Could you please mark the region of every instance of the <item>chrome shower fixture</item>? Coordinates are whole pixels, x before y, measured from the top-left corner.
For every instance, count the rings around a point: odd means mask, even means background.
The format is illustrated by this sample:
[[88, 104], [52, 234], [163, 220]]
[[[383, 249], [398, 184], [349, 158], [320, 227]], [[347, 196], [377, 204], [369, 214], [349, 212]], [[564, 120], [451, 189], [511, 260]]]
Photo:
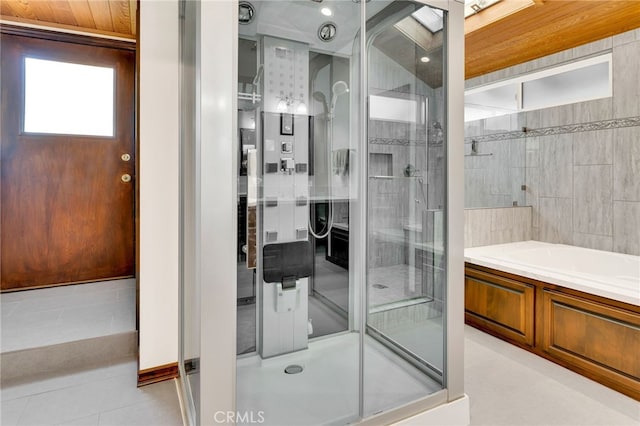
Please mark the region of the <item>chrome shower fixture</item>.
[[322, 103], [325, 115], [329, 114], [328, 113], [328, 109], [326, 97], [323, 92], [317, 91], [312, 94], [313, 99], [317, 101]]
[[241, 1], [238, 6], [239, 7], [238, 16], [239, 23], [243, 25], [249, 24], [253, 21], [255, 13], [255, 9], [251, 3], [245, 1]]
[[337, 27], [335, 23], [331, 22], [326, 22], [321, 24], [318, 30], [317, 34], [318, 38], [324, 42], [328, 42], [332, 41], [335, 37], [337, 33]]
[[344, 81], [338, 81], [333, 84], [332, 89], [332, 96], [330, 112], [332, 115], [334, 110], [339, 96], [349, 92], [348, 84]]

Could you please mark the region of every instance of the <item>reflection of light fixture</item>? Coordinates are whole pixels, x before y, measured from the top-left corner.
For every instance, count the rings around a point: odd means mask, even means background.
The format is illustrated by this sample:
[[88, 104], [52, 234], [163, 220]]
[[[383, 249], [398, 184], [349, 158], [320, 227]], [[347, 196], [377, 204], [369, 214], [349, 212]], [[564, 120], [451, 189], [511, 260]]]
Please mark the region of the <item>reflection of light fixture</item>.
[[302, 101], [301, 100], [296, 109], [296, 113], [298, 114], [305, 115], [307, 114], [307, 108], [306, 104]]
[[322, 7], [320, 11], [324, 16], [332, 16], [332, 11], [331, 9], [327, 7]]
[[286, 112], [288, 109], [288, 104], [286, 100], [284, 99], [280, 99], [277, 104], [276, 109], [279, 112]]
[[420, 60], [422, 63], [426, 63], [430, 62], [430, 58], [426, 56], [424, 56], [420, 58]]
[[290, 113], [292, 112], [296, 114], [306, 115], [308, 110], [306, 104], [302, 98], [302, 93], [300, 98], [290, 97], [282, 94], [281, 96], [277, 97], [278, 101], [276, 105], [276, 111], [284, 113]]

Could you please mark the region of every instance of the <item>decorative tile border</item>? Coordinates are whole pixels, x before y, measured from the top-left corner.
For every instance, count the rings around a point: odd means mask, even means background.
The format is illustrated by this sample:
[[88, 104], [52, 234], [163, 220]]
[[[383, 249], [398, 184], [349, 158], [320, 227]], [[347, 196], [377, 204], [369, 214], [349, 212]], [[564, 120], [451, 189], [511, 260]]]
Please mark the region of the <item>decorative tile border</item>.
[[426, 141], [424, 140], [401, 139], [389, 138], [369, 138], [369, 144], [382, 145], [410, 146], [411, 145], [425, 145]]
[[575, 124], [535, 129], [526, 129], [526, 131], [514, 131], [481, 136], [465, 137], [465, 143], [469, 143], [473, 140], [481, 142], [495, 141], [545, 136], [601, 130], [640, 126], [640, 116], [632, 117], [620, 119], [605, 120], [587, 123]]
[[[385, 138], [369, 138], [369, 144], [380, 145], [408, 146], [424, 146], [427, 141], [423, 140], [401, 139]], [[442, 141], [438, 141], [434, 138], [429, 140], [429, 146], [432, 147], [443, 146]]]

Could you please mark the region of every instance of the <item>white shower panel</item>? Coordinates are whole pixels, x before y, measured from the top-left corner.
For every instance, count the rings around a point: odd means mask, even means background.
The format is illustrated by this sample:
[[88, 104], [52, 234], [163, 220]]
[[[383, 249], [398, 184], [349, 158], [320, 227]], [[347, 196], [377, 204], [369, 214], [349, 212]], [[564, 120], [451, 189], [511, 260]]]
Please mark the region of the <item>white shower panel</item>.
[[[260, 318], [259, 325], [260, 354], [264, 359], [307, 348], [308, 338], [308, 277], [310, 265], [301, 254], [308, 241], [309, 201], [308, 179], [309, 161], [309, 118], [307, 114], [308, 96], [308, 66], [309, 56], [308, 45], [264, 36], [262, 40], [262, 64], [264, 71], [263, 95], [264, 111], [261, 116], [262, 142], [262, 197], [260, 201], [261, 211], [261, 264], [264, 280], [258, 293]], [[293, 244], [302, 244], [301, 249], [289, 250], [287, 256], [294, 258], [300, 254], [300, 259], [282, 259]], [[263, 253], [268, 249], [274, 249], [269, 257]], [[296, 268], [291, 268], [287, 263], [296, 263]], [[269, 270], [267, 279], [265, 270]]]
[[306, 114], [308, 106], [309, 52], [307, 44], [265, 36], [263, 40], [264, 92], [264, 111], [269, 112], [281, 112]]

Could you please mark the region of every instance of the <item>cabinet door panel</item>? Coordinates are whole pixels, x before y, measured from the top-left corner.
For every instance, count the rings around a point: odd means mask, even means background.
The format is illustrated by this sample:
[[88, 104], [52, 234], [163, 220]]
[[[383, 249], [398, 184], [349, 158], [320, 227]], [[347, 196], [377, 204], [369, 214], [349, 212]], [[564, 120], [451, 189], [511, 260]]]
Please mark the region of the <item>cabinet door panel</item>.
[[467, 269], [465, 280], [465, 303], [466, 321], [470, 324], [499, 335], [509, 340], [532, 347], [534, 340], [534, 286], [475, 270]]
[[544, 290], [542, 299], [544, 324], [541, 349], [553, 357], [600, 376], [607, 380], [614, 380], [640, 394], [640, 319], [637, 314], [553, 291]]

